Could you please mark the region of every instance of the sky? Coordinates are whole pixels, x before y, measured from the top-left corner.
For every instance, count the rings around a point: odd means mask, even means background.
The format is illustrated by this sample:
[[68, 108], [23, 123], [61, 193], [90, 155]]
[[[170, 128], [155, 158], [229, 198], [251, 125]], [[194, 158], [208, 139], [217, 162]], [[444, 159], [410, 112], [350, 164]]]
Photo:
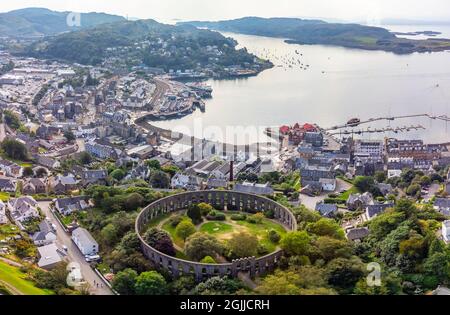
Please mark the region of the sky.
[[315, 0], [125, 0], [16, 0], [12, 1], [0, 0], [0, 12], [4, 12], [25, 7], [43, 7], [59, 11], [89, 12], [93, 11], [110, 13], [135, 18], [151, 18], [163, 22], [170, 22], [176, 20], [217, 20], [237, 18], [245, 16], [278, 17], [299, 17], [320, 18], [345, 21], [364, 22], [375, 25], [384, 19], [400, 19], [430, 21], [437, 20], [450, 22], [450, 1], [446, 0]]

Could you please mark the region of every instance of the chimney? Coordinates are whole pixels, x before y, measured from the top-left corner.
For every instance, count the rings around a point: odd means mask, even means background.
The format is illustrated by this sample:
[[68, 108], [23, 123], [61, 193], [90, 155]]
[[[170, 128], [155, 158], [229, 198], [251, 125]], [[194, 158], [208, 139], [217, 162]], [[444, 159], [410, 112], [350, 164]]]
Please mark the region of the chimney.
[[230, 182], [233, 182], [234, 180], [234, 173], [233, 175], [234, 169], [234, 162], [232, 159], [230, 162]]

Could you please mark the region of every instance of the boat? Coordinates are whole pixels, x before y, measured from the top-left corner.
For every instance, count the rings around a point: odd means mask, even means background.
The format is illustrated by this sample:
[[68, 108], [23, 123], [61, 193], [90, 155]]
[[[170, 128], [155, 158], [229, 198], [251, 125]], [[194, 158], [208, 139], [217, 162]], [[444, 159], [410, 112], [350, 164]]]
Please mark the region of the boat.
[[361, 122], [362, 121], [358, 118], [354, 118], [350, 119], [347, 123], [347, 125], [352, 126], [358, 126]]

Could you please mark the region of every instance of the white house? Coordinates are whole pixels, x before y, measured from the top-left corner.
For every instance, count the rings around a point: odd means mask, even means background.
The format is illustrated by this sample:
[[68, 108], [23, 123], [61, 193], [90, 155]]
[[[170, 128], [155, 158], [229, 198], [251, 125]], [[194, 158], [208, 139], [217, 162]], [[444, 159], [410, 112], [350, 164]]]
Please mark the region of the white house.
[[48, 245], [56, 241], [57, 237], [55, 232], [51, 224], [46, 220], [43, 220], [39, 225], [39, 227], [40, 231], [36, 232], [32, 237], [33, 241], [36, 246], [43, 246]]
[[189, 176], [181, 173], [176, 173], [171, 180], [171, 187], [174, 188], [186, 188], [189, 182]]
[[76, 228], [72, 233], [72, 239], [83, 255], [87, 256], [94, 255], [98, 254], [99, 248], [98, 244], [95, 240], [87, 230], [83, 228]]
[[400, 177], [402, 173], [402, 170], [393, 169], [389, 169], [388, 172], [388, 178]]
[[33, 197], [29, 196], [22, 196], [22, 197], [11, 199], [8, 204], [8, 208], [10, 212], [12, 218], [16, 223], [19, 222], [21, 223], [30, 219], [35, 218], [39, 218], [40, 215], [38, 209], [38, 204]]
[[447, 220], [442, 223], [442, 235], [443, 239], [447, 244], [450, 243], [450, 220]]
[[327, 192], [333, 192], [335, 191], [337, 186], [337, 182], [336, 179], [332, 179], [322, 178], [319, 181], [321, 185], [322, 183], [322, 189]]

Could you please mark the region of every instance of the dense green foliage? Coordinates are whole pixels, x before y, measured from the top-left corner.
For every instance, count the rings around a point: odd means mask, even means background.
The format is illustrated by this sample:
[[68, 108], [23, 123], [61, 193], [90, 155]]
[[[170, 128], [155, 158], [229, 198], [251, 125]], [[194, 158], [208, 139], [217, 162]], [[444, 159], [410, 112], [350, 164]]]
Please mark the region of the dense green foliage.
[[22, 143], [18, 141], [10, 139], [5, 139], [1, 144], [1, 148], [8, 158], [10, 158], [14, 160], [18, 160], [25, 161], [29, 159], [29, 154], [27, 149], [26, 146]]

